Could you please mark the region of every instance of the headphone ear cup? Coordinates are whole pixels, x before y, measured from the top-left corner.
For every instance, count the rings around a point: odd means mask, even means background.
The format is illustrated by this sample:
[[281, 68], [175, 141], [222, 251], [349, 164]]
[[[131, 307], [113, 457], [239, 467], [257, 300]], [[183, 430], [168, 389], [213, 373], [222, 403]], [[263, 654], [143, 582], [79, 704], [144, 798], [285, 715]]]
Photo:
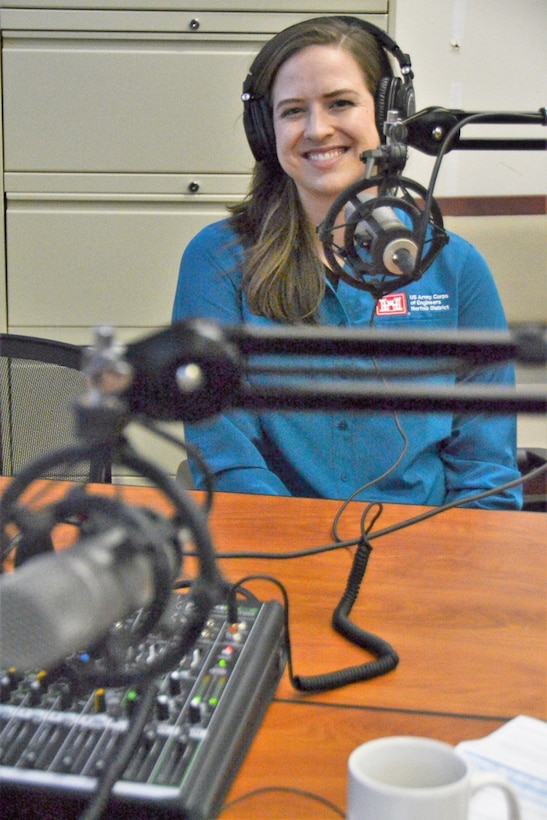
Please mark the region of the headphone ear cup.
[[269, 107], [264, 98], [251, 98], [245, 103], [243, 119], [245, 132], [252, 152], [256, 160], [268, 162], [277, 162], [275, 135]]
[[403, 83], [401, 90], [401, 109], [404, 120], [416, 113], [416, 101], [414, 88], [412, 82]]
[[395, 110], [401, 119], [405, 119], [415, 113], [415, 95], [413, 86], [411, 82], [405, 83], [398, 77], [383, 76], [379, 83], [375, 101], [376, 121], [377, 126], [380, 136], [384, 139], [384, 125], [387, 120], [389, 110]]
[[384, 140], [384, 125], [387, 120], [388, 111], [396, 109], [400, 114], [398, 105], [400, 96], [401, 80], [397, 77], [384, 76], [380, 80], [377, 91], [375, 103], [376, 123], [380, 137]]

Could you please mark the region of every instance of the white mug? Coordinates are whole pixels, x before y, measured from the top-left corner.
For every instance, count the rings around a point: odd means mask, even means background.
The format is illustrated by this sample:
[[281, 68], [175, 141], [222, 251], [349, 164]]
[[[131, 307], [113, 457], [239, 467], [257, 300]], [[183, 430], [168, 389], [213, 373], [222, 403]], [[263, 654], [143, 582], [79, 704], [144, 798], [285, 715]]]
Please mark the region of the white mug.
[[470, 799], [477, 791], [487, 786], [495, 786], [503, 791], [508, 809], [507, 820], [520, 820], [521, 816], [515, 792], [505, 779], [495, 774], [475, 774], [470, 772], [467, 762], [448, 744], [434, 739], [406, 736], [395, 736], [376, 739], [359, 746], [349, 755], [348, 770], [347, 820], [468, 820]]

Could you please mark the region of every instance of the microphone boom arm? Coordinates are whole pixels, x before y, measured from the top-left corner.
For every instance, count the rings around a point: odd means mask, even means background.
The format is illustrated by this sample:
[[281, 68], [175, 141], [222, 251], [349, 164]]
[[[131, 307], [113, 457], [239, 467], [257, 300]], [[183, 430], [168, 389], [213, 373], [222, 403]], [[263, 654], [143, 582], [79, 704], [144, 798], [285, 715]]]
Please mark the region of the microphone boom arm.
[[[472, 366], [489, 365], [513, 359], [529, 365], [546, 362], [547, 338], [545, 326], [523, 325], [509, 331], [388, 331], [365, 328], [258, 326], [220, 326], [200, 319], [177, 323], [155, 335], [128, 346], [127, 357], [135, 373], [134, 381], [122, 396], [131, 413], [163, 421], [200, 421], [230, 408], [253, 409], [389, 409], [456, 411], [521, 412], [542, 413], [547, 405], [545, 389], [519, 391], [512, 388], [461, 384], [441, 386], [423, 382], [395, 381], [379, 385], [374, 377], [367, 383], [356, 371], [350, 381], [343, 375], [337, 379], [336, 369], [313, 372], [322, 379], [294, 379], [290, 356], [305, 357], [310, 364], [314, 357], [360, 357], [364, 360], [377, 356], [453, 358], [470, 360]], [[272, 355], [280, 357], [275, 370], [270, 367]], [[193, 374], [192, 380], [185, 377], [188, 372]]]
[[[442, 149], [444, 154], [453, 149], [466, 150], [546, 150], [547, 140], [538, 138], [485, 138], [461, 139], [460, 134], [463, 127], [470, 124], [531, 125], [547, 126], [547, 110], [544, 106], [536, 112], [466, 112], [461, 110], [438, 107], [430, 107], [420, 111], [403, 121], [387, 125], [387, 135], [405, 143], [428, 155], [438, 155]], [[444, 144], [450, 135], [449, 145]]]

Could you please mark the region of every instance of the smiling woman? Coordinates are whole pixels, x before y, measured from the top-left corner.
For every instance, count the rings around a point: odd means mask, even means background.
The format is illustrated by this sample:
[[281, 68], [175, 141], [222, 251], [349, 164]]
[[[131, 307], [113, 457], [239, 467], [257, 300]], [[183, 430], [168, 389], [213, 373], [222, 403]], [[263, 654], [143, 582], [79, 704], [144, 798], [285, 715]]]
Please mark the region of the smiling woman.
[[[280, 67], [272, 87], [273, 121], [278, 160], [284, 172], [293, 180], [305, 212], [312, 224], [318, 225], [339, 192], [363, 176], [363, 164], [359, 156], [366, 150], [376, 148], [380, 143], [374, 112], [374, 99], [366, 84], [363, 72], [351, 54], [340, 46], [311, 46], [298, 52]], [[318, 241], [318, 251], [321, 256], [322, 248]]]
[[[410, 60], [384, 32], [357, 18], [333, 16], [306, 20], [279, 33], [263, 47], [253, 63], [243, 86], [245, 131], [256, 161], [249, 193], [227, 219], [204, 228], [187, 246], [181, 262], [173, 312], [173, 320], [201, 317], [227, 324], [303, 323], [330, 326], [431, 329], [482, 328], [506, 328], [502, 306], [487, 264], [472, 246], [454, 234], [422, 277], [382, 299], [341, 279], [329, 267], [316, 229], [339, 194], [365, 175], [359, 154], [380, 144], [389, 110], [404, 120], [415, 108]], [[520, 476], [515, 463], [515, 418], [477, 414], [386, 413], [296, 411], [258, 413], [234, 411], [185, 427], [187, 439], [198, 447], [215, 476], [218, 490], [269, 494], [362, 499], [436, 505], [454, 500], [502, 509], [520, 506], [519, 489], [501, 489], [481, 501], [468, 500], [473, 494], [491, 490]], [[506, 384], [514, 380], [511, 366], [494, 366], [447, 372], [446, 367], [427, 377], [435, 384], [456, 382]], [[391, 377], [387, 363], [349, 357], [342, 363], [354, 372], [365, 371], [380, 385]], [[394, 75], [387, 53], [398, 61], [402, 76]], [[420, 381], [425, 378], [421, 362], [411, 362]], [[198, 467], [191, 462], [197, 486], [202, 486]], [[319, 365], [333, 366], [327, 358]]]

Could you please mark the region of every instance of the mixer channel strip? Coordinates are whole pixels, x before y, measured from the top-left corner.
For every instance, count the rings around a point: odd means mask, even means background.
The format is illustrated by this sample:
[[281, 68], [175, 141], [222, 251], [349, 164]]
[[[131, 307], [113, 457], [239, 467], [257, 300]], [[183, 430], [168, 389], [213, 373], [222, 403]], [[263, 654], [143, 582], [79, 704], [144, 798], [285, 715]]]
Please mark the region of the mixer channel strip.
[[[123, 775], [114, 787], [106, 816], [111, 820], [118, 818], [213, 818], [218, 811], [274, 693], [285, 665], [283, 610], [277, 601], [238, 606], [238, 624], [227, 623], [225, 606], [214, 606], [198, 640], [178, 664], [160, 679], [154, 709]], [[128, 729], [129, 718], [139, 699], [138, 689], [101, 688], [81, 696], [61, 674], [43, 673], [20, 675], [14, 669], [0, 673], [0, 815], [3, 820], [50, 817], [75, 819], [91, 798], [97, 778], [116, 756]], [[135, 651], [143, 657], [156, 652], [163, 636], [160, 630], [151, 632]], [[167, 618], [171, 623], [185, 618], [186, 595], [175, 595]]]

